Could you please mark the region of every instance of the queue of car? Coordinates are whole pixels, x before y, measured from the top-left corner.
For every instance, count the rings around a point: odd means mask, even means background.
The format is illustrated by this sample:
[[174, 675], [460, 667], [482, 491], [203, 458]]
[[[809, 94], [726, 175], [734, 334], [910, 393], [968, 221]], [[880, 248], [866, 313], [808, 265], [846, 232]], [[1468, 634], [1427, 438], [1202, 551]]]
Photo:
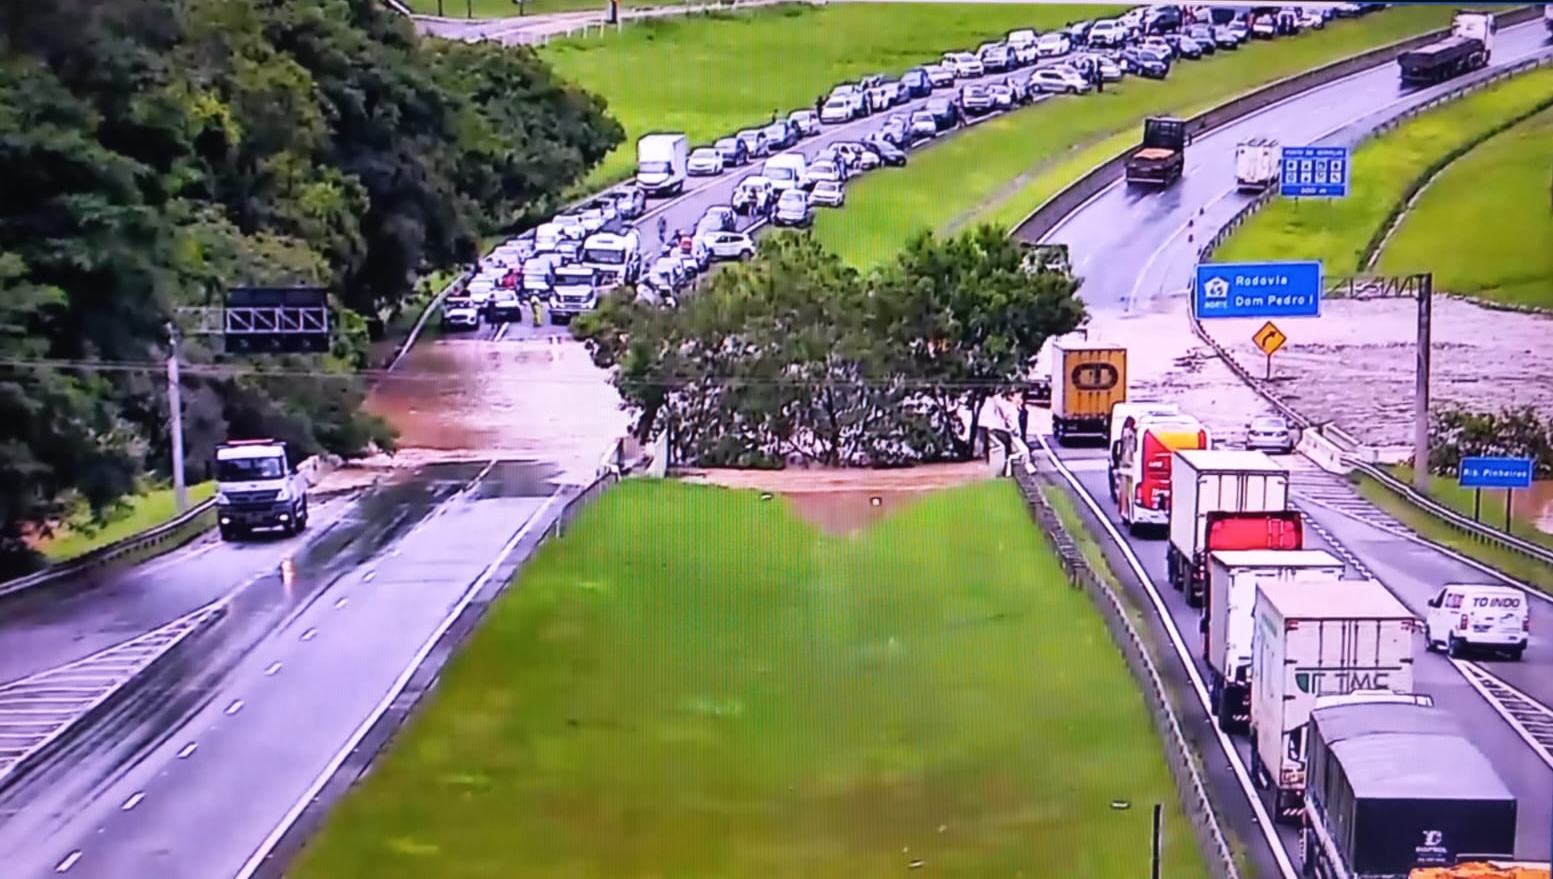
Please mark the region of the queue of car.
[[[1114, 19], [1077, 22], [1046, 33], [1021, 28], [969, 50], [945, 52], [938, 61], [909, 69], [898, 77], [874, 75], [839, 84], [810, 107], [772, 115], [768, 123], [743, 129], [690, 151], [684, 134], [648, 134], [639, 141], [638, 179], [567, 210], [496, 249], [442, 310], [443, 325], [450, 330], [477, 328], [481, 321], [521, 320], [523, 306], [537, 301], [549, 306], [551, 320], [559, 323], [594, 306], [604, 291], [620, 284], [634, 284], [644, 298], [670, 304], [716, 261], [749, 258], [755, 250], [749, 234], [737, 226], [762, 221], [791, 228], [812, 226], [816, 208], [842, 208], [850, 178], [882, 166], [905, 166], [908, 150], [974, 119], [1017, 108], [1049, 94], [1080, 95], [1131, 76], [1164, 79], [1177, 61], [1201, 59], [1246, 43], [1323, 27], [1327, 19], [1365, 14], [1376, 5], [1328, 4], [1322, 7], [1292, 8], [1161, 5], [1135, 8]], [[709, 209], [691, 232], [660, 230], [659, 254], [645, 254], [632, 222], [645, 214], [648, 198], [681, 194], [688, 178], [714, 177], [760, 162], [759, 173], [742, 178], [726, 204]], [[810, 158], [791, 148], [829, 127], [871, 117], [881, 117], [874, 132], [831, 144]], [[927, 101], [910, 110], [901, 106], [924, 97]], [[1040, 64], [1026, 74], [1019, 69]]]

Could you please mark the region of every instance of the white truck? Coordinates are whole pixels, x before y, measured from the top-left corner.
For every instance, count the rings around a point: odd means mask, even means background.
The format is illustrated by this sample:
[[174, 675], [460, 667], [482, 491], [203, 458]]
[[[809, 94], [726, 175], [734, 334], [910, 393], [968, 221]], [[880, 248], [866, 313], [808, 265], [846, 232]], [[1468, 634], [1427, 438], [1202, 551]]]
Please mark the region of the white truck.
[[641, 264], [641, 252], [640, 235], [636, 229], [619, 223], [611, 223], [586, 238], [580, 252], [580, 265], [594, 271], [598, 287], [609, 288], [623, 284], [633, 284], [639, 279]]
[[1254, 617], [1251, 681], [1252, 710], [1251, 715], [1252, 776], [1258, 784], [1274, 790], [1275, 820], [1289, 824], [1301, 816], [1306, 774], [1306, 734], [1310, 714], [1320, 698], [1377, 690], [1405, 693], [1413, 692], [1413, 636], [1420, 626], [1410, 611], [1377, 580], [1310, 581], [1297, 579], [1258, 583]]
[[1201, 620], [1202, 654], [1208, 666], [1210, 705], [1221, 729], [1229, 733], [1246, 733], [1250, 723], [1253, 614], [1258, 584], [1299, 579], [1304, 582], [1340, 580], [1346, 570], [1342, 561], [1322, 550], [1240, 550], [1212, 552], [1209, 559], [1205, 606]]
[[1289, 473], [1263, 452], [1232, 450], [1184, 450], [1175, 452], [1170, 475], [1169, 545], [1166, 552], [1171, 587], [1184, 593], [1189, 607], [1202, 607], [1209, 552], [1220, 550], [1294, 550], [1303, 548], [1303, 523], [1299, 513], [1288, 509]]
[[234, 540], [260, 529], [276, 529], [287, 535], [299, 533], [306, 527], [308, 519], [307, 481], [300, 475], [286, 443], [271, 439], [254, 439], [228, 442], [217, 447], [213, 469], [217, 488], [216, 507], [219, 532], [223, 540]]
[[638, 156], [636, 182], [639, 189], [648, 195], [656, 196], [673, 195], [682, 192], [687, 178], [688, 138], [684, 133], [655, 133], [642, 136], [638, 142]]
[[1278, 141], [1269, 138], [1257, 137], [1242, 142], [1237, 145], [1235, 161], [1236, 188], [1242, 192], [1261, 192], [1276, 184], [1280, 175], [1280, 153]]

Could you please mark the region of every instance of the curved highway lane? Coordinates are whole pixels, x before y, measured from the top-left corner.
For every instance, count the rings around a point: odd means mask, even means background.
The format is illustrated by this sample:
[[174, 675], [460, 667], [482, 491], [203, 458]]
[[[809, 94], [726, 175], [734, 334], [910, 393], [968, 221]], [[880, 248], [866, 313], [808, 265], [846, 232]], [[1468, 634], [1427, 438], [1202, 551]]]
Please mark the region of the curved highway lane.
[[1096, 195], [1040, 240], [1068, 245], [1076, 271], [1085, 279], [1081, 294], [1091, 309], [1145, 310], [1154, 298], [1184, 293], [1195, 264], [1197, 248], [1253, 197], [1235, 191], [1234, 154], [1238, 142], [1255, 137], [1270, 137], [1283, 144], [1352, 143], [1362, 132], [1476, 78], [1487, 77], [1500, 68], [1545, 51], [1547, 35], [1540, 20], [1499, 31], [1489, 69], [1419, 90], [1400, 87], [1395, 64], [1386, 64], [1303, 93], [1200, 136], [1186, 148], [1186, 173], [1178, 184], [1162, 191], [1131, 189], [1121, 180]]
[[366, 728], [364, 721], [398, 708], [398, 689], [416, 680], [406, 675], [469, 602], [494, 590], [577, 490], [548, 465], [520, 462], [431, 466], [413, 481], [372, 492], [353, 508], [354, 531], [331, 529], [277, 570], [255, 578], [234, 596], [226, 619], [209, 631], [165, 680], [99, 724], [69, 752], [0, 797], [0, 871], [9, 879], [60, 875], [205, 879], [242, 875], [316, 796]]

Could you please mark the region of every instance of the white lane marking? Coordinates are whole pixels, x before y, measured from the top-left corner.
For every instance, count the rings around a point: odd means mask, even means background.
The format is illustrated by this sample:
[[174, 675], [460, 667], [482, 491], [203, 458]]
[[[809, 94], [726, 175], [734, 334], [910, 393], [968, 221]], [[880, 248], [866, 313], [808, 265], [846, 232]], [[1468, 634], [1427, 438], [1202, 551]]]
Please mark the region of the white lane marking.
[[121, 811], [128, 811], [134, 809], [145, 797], [144, 792], [136, 792], [125, 801], [121, 807]]
[[317, 632], [316, 628], [308, 628], [301, 636], [301, 640], [306, 641], [310, 641], [316, 636]]
[[[1098, 504], [1046, 442], [1044, 437], [1037, 435], [1036, 439], [1047, 456], [1095, 517], [1122, 553], [1132, 571], [1146, 587], [1149, 598], [1171, 641], [1173, 649], [1189, 676], [1193, 691], [1206, 716], [1212, 718], [1207, 689], [1175, 622], [1164, 602], [1154, 581], [1148, 574], [1132, 548], [1112, 524]], [[1254, 814], [1256, 823], [1267, 843], [1284, 879], [1295, 879], [1297, 873], [1250, 777], [1235, 745], [1217, 724], [1209, 723], [1208, 728], [1219, 743]], [[1015, 434], [1016, 447], [1024, 445]]]
[[273, 676], [281, 670], [283, 664], [279, 660], [271, 664], [264, 672], [265, 676]]
[[177, 754], [177, 759], [186, 759], [195, 752], [198, 746], [196, 742], [190, 742], [183, 747]]
[[1527, 703], [1531, 709], [1545, 715], [1553, 715], [1545, 705], [1474, 663], [1447, 658], [1462, 676], [1540, 759], [1553, 769], [1553, 752], [1526, 727], [1524, 720], [1514, 714], [1504, 700], [1491, 692], [1488, 682], [1509, 691], [1509, 695]]
[[284, 835], [295, 823], [401, 693], [429, 654], [483, 587], [560, 498], [559, 493], [550, 496], [499, 552], [497, 556], [449, 611], [437, 628], [423, 644], [382, 699], [297, 800], [279, 823], [261, 843], [237, 874], [236, 879], [251, 879]]
[[1145, 284], [1149, 271], [1164, 252], [1172, 247], [1178, 238], [1189, 229], [1193, 228], [1198, 217], [1235, 193], [1232, 188], [1212, 199], [1200, 208], [1199, 213], [1190, 216], [1166, 237], [1162, 243], [1151, 253], [1139, 271], [1134, 284], [1128, 294], [1125, 305], [1127, 311], [1131, 311], [1138, 294]]
[[334, 606], [335, 609], [343, 609], [349, 602], [349, 597], [341, 597], [335, 601]]
[[503, 322], [492, 338], [493, 341], [501, 341], [506, 335], [510, 326], [510, 322]]
[[56, 866], [55, 873], [64, 873], [68, 871], [79, 861], [82, 856], [82, 851], [74, 850]]
[[368, 582], [372, 581], [375, 577], [375, 570], [368, 570], [363, 576], [363, 582]]
[[229, 716], [234, 715], [240, 711], [244, 705], [243, 700], [234, 700], [225, 711], [225, 714]]

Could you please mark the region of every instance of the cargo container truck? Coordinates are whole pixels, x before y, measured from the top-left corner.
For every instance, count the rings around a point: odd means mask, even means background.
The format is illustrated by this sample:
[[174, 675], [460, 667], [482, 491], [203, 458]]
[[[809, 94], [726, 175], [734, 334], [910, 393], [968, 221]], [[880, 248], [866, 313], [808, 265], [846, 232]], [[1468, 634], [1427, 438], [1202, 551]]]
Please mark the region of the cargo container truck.
[[1406, 693], [1413, 692], [1413, 635], [1420, 627], [1408, 609], [1377, 580], [1309, 581], [1298, 579], [1258, 583], [1254, 615], [1251, 681], [1252, 713], [1251, 720], [1252, 776], [1259, 785], [1273, 790], [1275, 821], [1295, 824], [1302, 813], [1305, 786], [1308, 722], [1319, 698], [1370, 689]]
[[1148, 417], [1129, 417], [1122, 429], [1112, 492], [1117, 502], [1119, 516], [1131, 534], [1166, 531], [1169, 523], [1172, 460], [1175, 451], [1208, 449], [1209, 437], [1206, 428], [1194, 417], [1182, 414]]
[[1298, 512], [1288, 509], [1288, 472], [1262, 452], [1230, 450], [1191, 450], [1175, 452], [1170, 478], [1169, 546], [1167, 550], [1167, 564], [1172, 588], [1184, 592], [1188, 606], [1201, 608], [1207, 571], [1207, 556], [1210, 551], [1263, 549], [1294, 550], [1303, 548], [1303, 523]]
[[1229, 733], [1246, 733], [1250, 724], [1253, 611], [1259, 583], [1299, 579], [1304, 582], [1340, 580], [1346, 570], [1343, 562], [1325, 551], [1313, 550], [1249, 550], [1210, 552], [1205, 604], [1201, 621], [1203, 659], [1208, 664], [1210, 704], [1220, 728]]
[[1493, 14], [1487, 12], [1458, 10], [1454, 16], [1451, 34], [1433, 43], [1403, 52], [1397, 56], [1401, 79], [1404, 84], [1424, 84], [1438, 82], [1474, 70], [1486, 67], [1491, 57], [1493, 37], [1497, 29], [1497, 22]]
[[1518, 803], [1492, 765], [1448, 712], [1437, 708], [1396, 702], [1362, 702], [1355, 704], [1316, 707], [1309, 718], [1310, 770], [1302, 811], [1301, 853], [1307, 876], [1385, 879], [1415, 875], [1418, 869], [1441, 868], [1445, 876], [1463, 855], [1477, 860], [1514, 857]]
[[1083, 436], [1106, 438], [1110, 432], [1110, 415], [1114, 405], [1127, 399], [1127, 352], [1125, 348], [1099, 342], [1055, 340], [1051, 345], [1051, 402], [1053, 436], [1060, 445], [1068, 445], [1073, 438]]

